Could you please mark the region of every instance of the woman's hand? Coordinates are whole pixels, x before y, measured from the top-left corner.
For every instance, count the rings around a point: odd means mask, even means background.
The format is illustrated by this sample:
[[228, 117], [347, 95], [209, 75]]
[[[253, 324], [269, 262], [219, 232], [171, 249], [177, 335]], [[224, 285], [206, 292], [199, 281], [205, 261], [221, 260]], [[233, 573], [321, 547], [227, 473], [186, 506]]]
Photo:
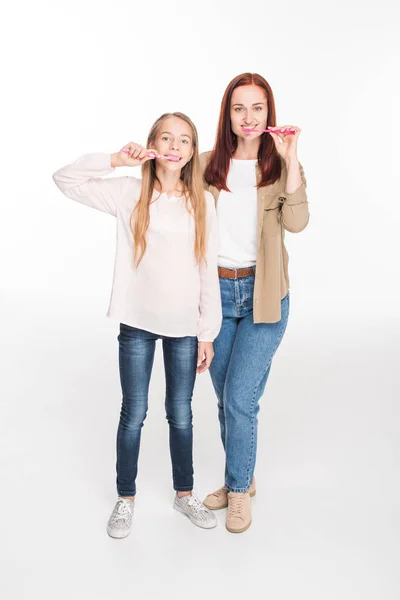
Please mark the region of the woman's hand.
[[[278, 152], [282, 157], [286, 161], [295, 159], [297, 161], [297, 149], [298, 139], [301, 132], [300, 128], [295, 126], [285, 125], [287, 126], [273, 127], [269, 127], [270, 134], [274, 141], [276, 148]], [[291, 129], [297, 132], [294, 134], [288, 134], [282, 133], [276, 134], [272, 132], [277, 129]]]
[[128, 166], [141, 166], [145, 162], [153, 159], [147, 156], [147, 152], [151, 152], [157, 155], [157, 151], [153, 149], [147, 149], [140, 145], [133, 142], [130, 142], [123, 147], [120, 151], [111, 155], [111, 167]]
[[200, 374], [206, 371], [210, 366], [214, 356], [213, 343], [211, 342], [199, 342], [198, 347], [198, 356], [196, 373]]

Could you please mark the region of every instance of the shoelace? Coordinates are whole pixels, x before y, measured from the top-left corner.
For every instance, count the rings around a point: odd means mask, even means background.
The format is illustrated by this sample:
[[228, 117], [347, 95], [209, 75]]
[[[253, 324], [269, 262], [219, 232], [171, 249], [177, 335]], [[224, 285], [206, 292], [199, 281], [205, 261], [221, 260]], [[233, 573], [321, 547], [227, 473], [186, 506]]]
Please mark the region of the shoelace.
[[119, 500], [116, 506], [115, 511], [112, 517], [112, 521], [116, 521], [120, 519], [125, 519], [126, 517], [131, 515], [131, 509], [129, 501], [122, 499], [120, 500]]
[[243, 500], [243, 496], [231, 496], [229, 500], [229, 513], [235, 516], [240, 516], [241, 510], [242, 510]]
[[188, 502], [189, 506], [193, 507], [194, 510], [198, 512], [205, 511], [209, 510], [202, 504], [202, 503], [197, 496], [192, 493], [189, 497]]

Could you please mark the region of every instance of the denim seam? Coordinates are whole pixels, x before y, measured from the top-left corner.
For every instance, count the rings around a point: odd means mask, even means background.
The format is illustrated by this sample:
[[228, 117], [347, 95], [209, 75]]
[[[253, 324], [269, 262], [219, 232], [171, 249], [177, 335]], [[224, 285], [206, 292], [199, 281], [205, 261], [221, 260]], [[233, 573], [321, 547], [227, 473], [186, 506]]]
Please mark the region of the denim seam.
[[228, 490], [229, 492], [236, 493], [247, 493], [249, 488], [233, 488], [225, 484], [225, 486]]
[[236, 316], [239, 317], [238, 302], [240, 302], [240, 294], [238, 280], [236, 280], [238, 279], [234, 280], [234, 300]]
[[254, 388], [253, 395], [251, 405], [251, 436], [250, 449], [248, 465], [247, 470], [247, 486], [250, 487], [249, 478], [250, 480], [250, 470], [253, 459], [254, 449], [255, 427], [254, 425], [255, 421], [254, 409], [256, 392], [259, 385]]

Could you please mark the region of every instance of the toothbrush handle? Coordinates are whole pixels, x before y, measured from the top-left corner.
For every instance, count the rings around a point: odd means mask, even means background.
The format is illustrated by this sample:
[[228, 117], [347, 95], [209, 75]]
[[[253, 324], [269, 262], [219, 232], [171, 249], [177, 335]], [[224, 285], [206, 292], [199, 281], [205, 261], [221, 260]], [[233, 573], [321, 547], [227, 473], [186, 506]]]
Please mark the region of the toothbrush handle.
[[290, 129], [285, 131], [280, 129], [275, 131], [268, 130], [264, 130], [270, 133], [282, 134], [289, 135], [293, 135], [297, 132], [295, 131]]
[[297, 132], [296, 131], [291, 129], [286, 130], [278, 129], [274, 131], [273, 131], [269, 129], [256, 129], [252, 130], [244, 127], [244, 131], [251, 132], [251, 131], [258, 132], [262, 132], [280, 134], [289, 135], [293, 135]]
[[[165, 158], [164, 156], [160, 155], [156, 155], [153, 153], [149, 152], [145, 154], [147, 155], [146, 156], [153, 158]], [[129, 154], [129, 150], [127, 149], [123, 149], [122, 152], [128, 154]]]
[[[146, 153], [146, 156], [151, 158], [153, 159], [157, 158], [160, 159], [164, 159], [168, 160], [168, 157], [163, 155], [157, 154], [151, 153], [153, 152], [150, 152]], [[122, 152], [128, 154], [129, 154], [129, 150], [125, 149], [123, 149]]]

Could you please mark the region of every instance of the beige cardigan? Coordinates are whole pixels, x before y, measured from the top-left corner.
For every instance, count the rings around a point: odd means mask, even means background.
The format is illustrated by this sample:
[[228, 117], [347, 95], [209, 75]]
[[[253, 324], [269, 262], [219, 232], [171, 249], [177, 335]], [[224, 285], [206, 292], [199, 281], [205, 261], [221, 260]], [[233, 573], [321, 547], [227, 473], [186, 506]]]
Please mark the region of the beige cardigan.
[[[282, 173], [280, 179], [273, 184], [258, 189], [258, 225], [256, 270], [253, 311], [254, 323], [267, 323], [278, 322], [281, 318], [281, 299], [285, 297], [289, 289], [288, 262], [288, 255], [284, 242], [285, 230], [294, 233], [302, 231], [307, 225], [309, 220], [309, 214], [306, 190], [306, 182], [302, 167], [301, 172], [303, 183], [295, 192], [289, 194], [285, 191], [287, 176], [286, 164], [282, 160]], [[217, 205], [219, 190], [215, 187], [205, 183], [205, 187], [213, 196]], [[200, 154], [201, 169], [204, 174], [210, 152]], [[257, 178], [260, 172], [257, 165]]]

